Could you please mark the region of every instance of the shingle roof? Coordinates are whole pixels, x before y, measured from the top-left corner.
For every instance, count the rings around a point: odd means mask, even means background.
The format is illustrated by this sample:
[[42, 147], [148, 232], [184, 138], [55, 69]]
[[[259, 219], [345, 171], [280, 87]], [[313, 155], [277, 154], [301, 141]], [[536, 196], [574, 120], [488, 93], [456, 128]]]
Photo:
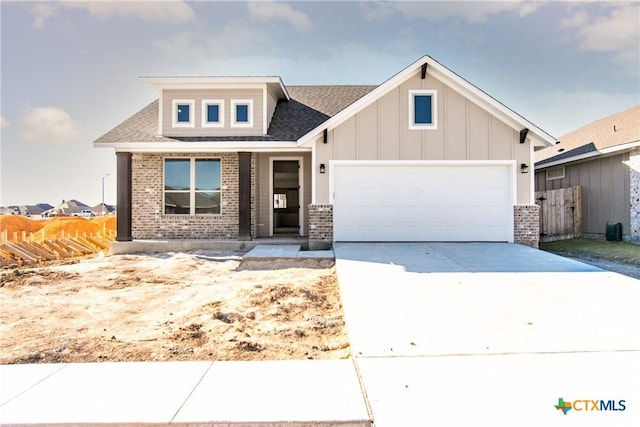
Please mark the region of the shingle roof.
[[142, 142], [201, 141], [253, 141], [260, 140], [283, 141], [295, 141], [375, 88], [377, 86], [351, 85], [340, 85], [338, 86], [287, 86], [291, 100], [279, 102], [273, 116], [266, 136], [188, 137], [166, 137], [158, 135], [158, 100], [154, 101], [114, 128], [97, 139], [95, 143]]
[[535, 152], [535, 161], [538, 166], [584, 154], [640, 140], [640, 105], [634, 107], [598, 120], [585, 126], [575, 130], [559, 138], [559, 143], [554, 146]]

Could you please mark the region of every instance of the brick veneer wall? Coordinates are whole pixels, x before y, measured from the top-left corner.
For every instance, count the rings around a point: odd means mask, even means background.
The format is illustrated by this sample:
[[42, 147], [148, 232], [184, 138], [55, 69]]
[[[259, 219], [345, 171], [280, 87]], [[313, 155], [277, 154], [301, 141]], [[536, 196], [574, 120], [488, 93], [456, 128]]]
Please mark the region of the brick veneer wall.
[[308, 206], [309, 212], [309, 249], [311, 250], [328, 249], [332, 245], [333, 239], [333, 205], [327, 204], [311, 204]]
[[631, 242], [640, 243], [640, 150], [635, 150], [629, 153], [629, 160], [628, 164], [630, 172], [630, 222], [629, 239]]
[[514, 242], [537, 248], [539, 243], [539, 213], [540, 207], [537, 205], [516, 205], [514, 208]]
[[[238, 233], [238, 153], [190, 153], [188, 154], [134, 154], [132, 160], [132, 235], [134, 239], [237, 239]], [[221, 215], [165, 215], [163, 201], [163, 159], [170, 157], [220, 158], [222, 179], [221, 186]], [[252, 157], [251, 188], [252, 194], [251, 198], [252, 210], [255, 211], [255, 161]], [[255, 236], [255, 215], [252, 211], [252, 237]]]

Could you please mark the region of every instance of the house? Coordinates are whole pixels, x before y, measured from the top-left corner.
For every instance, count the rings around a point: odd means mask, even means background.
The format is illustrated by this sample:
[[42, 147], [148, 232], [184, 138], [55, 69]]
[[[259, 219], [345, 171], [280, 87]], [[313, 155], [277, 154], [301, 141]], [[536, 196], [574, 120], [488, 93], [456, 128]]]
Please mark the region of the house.
[[606, 234], [606, 222], [622, 223], [623, 239], [640, 243], [640, 105], [634, 107], [601, 119], [562, 136], [554, 146], [535, 153], [535, 175], [536, 191], [541, 191], [580, 186], [582, 195], [582, 234], [588, 237], [602, 237]]
[[84, 209], [90, 209], [89, 206], [75, 199], [72, 199], [67, 201], [63, 200], [60, 204], [47, 210], [41, 213], [44, 216], [69, 216], [73, 214], [81, 211]]
[[486, 241], [515, 242], [538, 246], [538, 208], [534, 201], [533, 173], [528, 173], [535, 151], [555, 144], [553, 137], [426, 55], [378, 86], [286, 86], [279, 77], [142, 77], [140, 82], [158, 90], [159, 98], [95, 141], [94, 146], [115, 149], [117, 160], [117, 240], [160, 239], [257, 239], [291, 233], [307, 237], [311, 248], [329, 247], [334, 241]]

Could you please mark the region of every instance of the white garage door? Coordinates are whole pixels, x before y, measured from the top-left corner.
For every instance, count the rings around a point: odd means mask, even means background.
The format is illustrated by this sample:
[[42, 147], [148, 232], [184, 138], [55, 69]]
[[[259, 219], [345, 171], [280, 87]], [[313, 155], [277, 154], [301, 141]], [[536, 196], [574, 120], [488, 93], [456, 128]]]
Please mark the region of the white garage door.
[[496, 241], [513, 242], [513, 166], [506, 162], [405, 162], [337, 161], [332, 163], [332, 193], [334, 209], [334, 241]]

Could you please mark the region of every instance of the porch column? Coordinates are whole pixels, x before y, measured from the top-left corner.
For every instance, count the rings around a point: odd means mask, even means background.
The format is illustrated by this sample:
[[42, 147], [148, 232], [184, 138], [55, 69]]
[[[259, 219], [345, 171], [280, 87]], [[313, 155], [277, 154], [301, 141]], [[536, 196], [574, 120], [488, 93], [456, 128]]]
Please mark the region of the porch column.
[[126, 152], [116, 152], [117, 160], [117, 228], [116, 241], [132, 241], [132, 224], [131, 220], [132, 216], [132, 153]]
[[240, 152], [238, 155], [238, 186], [239, 198], [238, 202], [239, 212], [238, 216], [239, 220], [238, 240], [251, 240], [251, 152]]

